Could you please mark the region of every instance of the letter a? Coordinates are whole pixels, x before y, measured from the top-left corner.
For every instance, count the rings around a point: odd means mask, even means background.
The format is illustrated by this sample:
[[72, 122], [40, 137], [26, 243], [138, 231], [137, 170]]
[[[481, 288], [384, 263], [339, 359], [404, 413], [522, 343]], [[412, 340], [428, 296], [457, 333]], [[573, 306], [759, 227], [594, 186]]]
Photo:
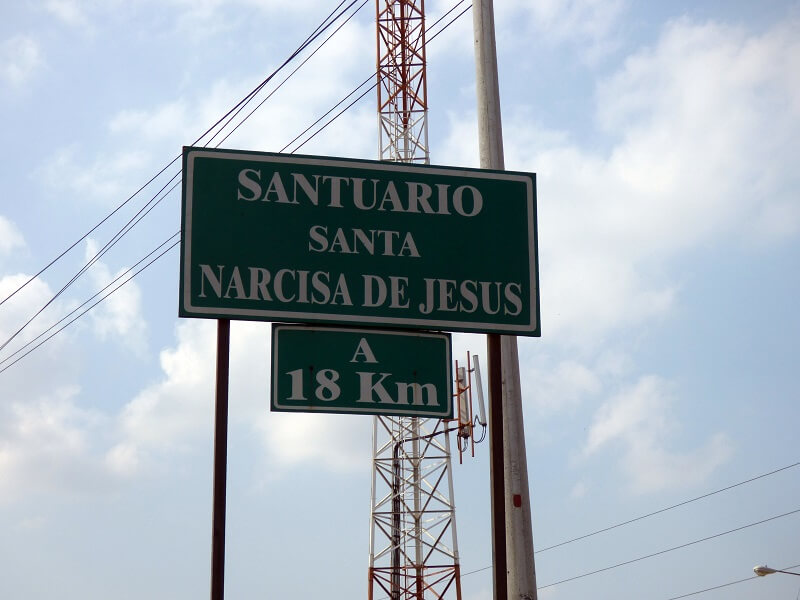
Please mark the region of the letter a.
[[376, 357], [372, 351], [365, 338], [361, 338], [352, 359], [348, 362], [358, 362], [359, 355], [362, 355], [364, 358], [364, 362], [369, 363], [377, 363]]

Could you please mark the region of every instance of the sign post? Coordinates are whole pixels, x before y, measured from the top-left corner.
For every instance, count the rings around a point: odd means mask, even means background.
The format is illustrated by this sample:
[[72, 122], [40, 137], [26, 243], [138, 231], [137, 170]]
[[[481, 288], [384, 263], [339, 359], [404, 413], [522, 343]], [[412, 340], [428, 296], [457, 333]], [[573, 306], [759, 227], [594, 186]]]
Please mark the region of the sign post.
[[[535, 174], [502, 170], [502, 143], [499, 163], [491, 170], [185, 147], [183, 154], [182, 222], [179, 316], [218, 319], [217, 388], [212, 569], [212, 600], [223, 600], [229, 319], [294, 322], [349, 327], [348, 331], [276, 326], [272, 409], [451, 417], [450, 336], [439, 337], [430, 330], [489, 333], [490, 364], [493, 502], [496, 593], [505, 596], [506, 567], [503, 495], [502, 430], [500, 336], [540, 336], [540, 325]], [[331, 352], [333, 336], [350, 336], [343, 351]], [[359, 329], [378, 326], [421, 331], [415, 334]], [[310, 335], [324, 341], [294, 344], [283, 340]], [[426, 361], [446, 366], [446, 374], [426, 371]], [[417, 343], [398, 354], [391, 349]]]
[[226, 511], [227, 449], [229, 371], [229, 360], [230, 320], [219, 318], [217, 330], [217, 347], [215, 409], [214, 468], [213, 479], [212, 548], [211, 591], [211, 600], [224, 600], [224, 578]]

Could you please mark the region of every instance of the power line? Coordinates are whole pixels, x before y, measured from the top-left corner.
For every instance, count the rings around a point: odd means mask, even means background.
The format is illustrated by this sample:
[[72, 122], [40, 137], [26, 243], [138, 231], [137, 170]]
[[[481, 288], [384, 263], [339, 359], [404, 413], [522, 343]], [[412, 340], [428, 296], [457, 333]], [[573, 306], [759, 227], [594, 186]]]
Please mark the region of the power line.
[[[344, 4], [342, 0], [309, 37], [273, 73], [252, 90], [194, 141], [193, 145], [198, 143], [225, 120], [227, 120], [205, 145], [210, 144], [221, 132], [275, 75], [312, 42], [354, 5], [357, 0], [353, 0], [339, 15], [333, 16], [336, 11]], [[0, 302], [0, 306], [15, 295], [48, 269], [109, 219], [153, 182], [181, 157], [180, 155], [174, 158], [149, 180], [110, 213], [43, 268]], [[217, 145], [218, 146], [234, 132], [305, 64], [356, 14], [363, 8], [368, 0], [364, 0], [360, 6], [338, 27], [296, 68], [265, 98], [232, 129]], [[105, 253], [106, 247], [99, 254], [94, 256], [56, 295], [56, 297], [68, 287]], [[354, 90], [283, 148], [284, 150], [365, 84], [369, 78]], [[295, 152], [323, 130], [332, 122], [364, 96], [365, 92], [300, 145], [293, 150]], [[437, 32], [430, 37], [429, 41], [440, 34], [471, 8], [470, 4]], [[430, 28], [434, 27], [466, 0], [460, 0], [437, 20]], [[112, 239], [124, 236], [131, 227], [129, 222]], [[8, 344], [9, 339], [0, 347], [1, 351]], [[175, 173], [170, 181], [177, 177], [179, 173]], [[147, 203], [152, 202], [159, 192]], [[331, 23], [324, 24], [333, 17]], [[23, 326], [24, 330], [30, 321]], [[113, 241], [109, 248], [117, 242]], [[55, 300], [55, 296], [48, 304]], [[46, 309], [46, 304], [41, 310]], [[17, 336], [18, 332], [11, 337]], [[369, 89], [374, 89], [374, 85]]]
[[588, 572], [538, 587], [539, 590], [552, 587], [586, 577], [638, 562], [691, 546], [727, 535], [795, 514], [800, 512], [800, 508], [795, 510], [765, 519], [716, 534], [659, 551]]
[[[790, 464], [693, 498], [599, 530], [538, 550], [537, 553], [579, 541], [598, 534], [641, 520], [738, 487], [790, 469], [800, 466], [800, 461]], [[765, 523], [800, 512], [800, 509], [792, 511], [697, 540], [597, 570], [572, 577], [536, 588], [543, 589], [627, 565], [713, 539]], [[752, 579], [748, 578], [669, 599], [667, 600], [675, 600], [719, 588], [724, 587]], [[489, 565], [462, 574], [463, 577], [491, 569], [493, 565]], [[795, 565], [784, 569], [792, 569], [800, 565]]]
[[[285, 145], [279, 152], [284, 152], [290, 146], [337, 108], [366, 84], [377, 74], [372, 72], [367, 78], [309, 126], [302, 132]], [[349, 109], [359, 101], [368, 93], [377, 87], [377, 81], [321, 127], [317, 131], [296, 147], [288, 152], [295, 153], [339, 117], [344, 112]], [[427, 38], [427, 43], [429, 43], [448, 28], [468, 11], [472, 8], [472, 4], [470, 4], [437, 31]], [[429, 28], [430, 32], [449, 15], [467, 0], [460, 0], [436, 20]]]
[[[344, 3], [345, 0], [342, 0], [323, 22], [290, 57], [285, 60], [261, 85], [258, 90], [259, 91], [275, 76], [297, 56], [304, 50], [326, 30], [346, 13], [359, 0], [353, 0], [337, 15], [332, 19], [330, 23], [325, 24]], [[235, 111], [225, 123], [203, 146], [209, 146], [211, 143], [255, 97], [257, 93], [251, 95], [241, 106], [237, 107]], [[239, 124], [234, 127], [233, 131], [229, 132], [216, 146], [217, 147], [226, 139], [260, 107], [264, 102], [263, 100], [257, 107], [242, 119]], [[363, 4], [352, 13], [345, 22], [349, 21], [363, 6]], [[325, 45], [332, 35], [325, 40], [319, 46], [312, 55], [320, 48]], [[267, 96], [267, 99], [285, 83], [285, 79], [275, 90]], [[290, 78], [297, 70], [296, 68], [286, 79]], [[340, 26], [334, 33], [342, 28]], [[305, 64], [307, 60], [299, 65]]]
[[[8, 369], [55, 336], [87, 313], [123, 286], [129, 282], [140, 273], [162, 257], [173, 248], [179, 244], [181, 240], [177, 240], [168, 247], [140, 268], [98, 300], [54, 332], [41, 341], [33, 347], [0, 370], [0, 374]], [[83, 306], [92, 299], [91, 298], [85, 302], [80, 306]], [[174, 238], [173, 234], [169, 239]], [[148, 256], [152, 255], [152, 251], [149, 255]]]
[[0, 306], [9, 300], [52, 266], [67, 254], [96, 230], [154, 181], [181, 157], [180, 156], [175, 158], [166, 165], [150, 179], [106, 216], [72, 244], [21, 285], [0, 301]]
[[[193, 142], [193, 146], [197, 144], [224, 121], [225, 122], [206, 144], [210, 143], [271, 80], [298, 55], [356, 4], [358, 0], [352, 0], [339, 14], [335, 14], [346, 1], [342, 0], [339, 4], [289, 57], [284, 62]], [[122, 237], [164, 198], [154, 201], [170, 182], [180, 175], [179, 170], [165, 186], [150, 199], [111, 239], [100, 252], [93, 257], [43, 306], [0, 346], [1, 351], [104, 254], [119, 241]], [[103, 219], [36, 274], [0, 302], [0, 306], [15, 295], [64, 256], [154, 181], [179, 159], [180, 155], [172, 160], [147, 182]], [[236, 127], [238, 127], [255, 112], [251, 111]], [[320, 46], [324, 45], [331, 37], [330, 35]], [[353, 14], [363, 7], [363, 3]]]
[[[799, 465], [799, 462], [694, 498], [590, 533], [538, 550], [537, 554], [599, 534], [661, 513], [751, 482]], [[543, 589], [609, 570], [653, 557], [762, 524], [800, 512], [800, 509], [792, 511], [704, 538], [594, 571], [542, 586], [537, 589]], [[74, 278], [64, 286], [42, 310], [83, 273], [122, 237], [126, 234], [169, 193], [174, 190], [177, 184], [173, 186], [151, 207], [147, 208], [175, 177], [181, 173], [179, 172], [138, 212], [126, 224], [78, 273]], [[87, 237], [133, 198], [149, 185], [181, 156], [177, 156], [146, 183], [102, 220], [55, 259], [0, 302], [1, 306]], [[366, 0], [345, 21], [265, 98], [253, 109], [230, 131], [217, 143], [217, 147], [226, 140], [285, 83], [337, 32], [366, 4]], [[177, 245], [177, 241], [165, 250], [79, 315], [46, 339], [42, 343], [48, 340], [96, 306]], [[247, 99], [205, 145], [214, 140], [232, 121], [274, 75], [290, 62], [299, 51], [299, 49], [264, 82], [251, 93]], [[374, 85], [359, 96], [312, 135], [291, 151], [294, 153], [360, 100], [376, 86]], [[108, 288], [122, 277], [123, 273], [113, 281], [39, 336], [0, 362], [0, 366], [37, 339], [43, 335]], [[332, 108], [283, 148], [284, 150], [328, 115], [369, 81], [369, 77]], [[676, 600], [751, 580], [757, 577], [751, 577], [671, 598], [667, 600]], [[431, 37], [429, 41], [436, 37], [471, 8], [471, 4], [453, 18], [449, 23]], [[181, 232], [177, 232], [129, 269], [125, 273], [131, 270]], [[41, 343], [1, 370], [0, 374], [42, 344]], [[223, 117], [194, 142], [195, 144], [217, 126], [226, 117]], [[490, 569], [489, 566], [464, 573], [464, 576]], [[449, 15], [463, 0], [444, 14]], [[796, 568], [800, 565], [793, 565], [784, 569]], [[347, 7], [353, 7], [355, 1]], [[230, 115], [234, 108], [225, 115]], [[0, 349], [7, 345], [9, 339]]]
[[152, 199], [145, 204], [97, 253], [65, 284], [15, 332], [0, 346], [1, 351], [20, 333], [78, 279], [124, 236], [164, 199], [180, 182], [176, 183], [165, 193], [161, 195], [164, 190], [180, 173], [171, 178]]
[[351, 108], [376, 87], [378, 83], [375, 83], [367, 89], [349, 104], [328, 121], [313, 134], [300, 144], [293, 149], [290, 153], [294, 153], [296, 152], [330, 125], [344, 113]]
[[735, 488], [769, 476], [799, 466], [800, 462], [794, 463], [777, 469], [725, 487], [678, 503], [613, 525], [537, 550], [536, 553], [545, 552], [559, 547], [568, 544], [597, 535], [644, 519], [697, 501]]
[[[741, 481], [713, 491], [675, 504], [620, 523], [555, 544], [536, 551], [536, 553], [542, 552], [582, 540], [587, 538], [634, 522], [645, 519], [688, 504], [738, 487], [796, 467], [800, 466], [800, 462], [796, 462], [773, 470]], [[469, 575], [491, 569], [490, 565], [462, 574], [462, 576]], [[786, 567], [789, 569], [794, 567]]]
[[344, 26], [364, 7], [369, 0], [364, 0], [360, 6], [343, 22], [312, 52], [282, 81], [254, 108], [251, 111], [246, 117], [229, 132], [225, 136], [217, 145], [217, 147], [225, 141], [257, 110], [268, 100], [303, 66]]
[[[325, 18], [322, 22], [298, 47], [287, 59], [222, 117], [202, 134], [192, 145], [196, 145], [209, 133], [219, 126], [219, 130], [203, 146], [208, 146], [215, 138], [254, 98], [274, 77], [316, 39], [358, 1], [351, 0], [350, 4], [337, 15], [335, 14], [346, 0], [342, 0]], [[226, 121], [221, 127], [219, 124]]]
[[[161, 196], [165, 188], [181, 174], [179, 170], [170, 179], [71, 279], [19, 329], [0, 346], [0, 351], [4, 348], [69, 287], [137, 224], [177, 186], [179, 182], [175, 184]], [[295, 52], [268, 77], [199, 137], [194, 143], [195, 145], [230, 115], [228, 119], [214, 136], [206, 142], [207, 146], [226, 127], [270, 80], [296, 56], [337, 20], [356, 4], [357, 0], [352, 0], [344, 10], [333, 18], [332, 22], [326, 23], [344, 3], [343, 0], [339, 4]], [[292, 76], [354, 16], [363, 8], [368, 0], [364, 0], [342, 23], [295, 69], [265, 98], [238, 123], [218, 144], [222, 143], [247, 120]], [[177, 156], [110, 214], [38, 273], [2, 301], [0, 305], [18, 292], [46, 270], [84, 239], [156, 179], [181, 156]], [[358, 102], [378, 84], [375, 83], [329, 120], [321, 127], [290, 152], [296, 152]], [[282, 151], [301, 137], [367, 83], [374, 73], [284, 147]], [[430, 41], [444, 31], [471, 8], [470, 4], [428, 39]], [[430, 26], [434, 28], [466, 0], [460, 0]], [[29, 342], [0, 362], [0, 366], [31, 344]], [[0, 374], [30, 353], [30, 350], [2, 369]], [[40, 342], [31, 351], [41, 346]], [[50, 335], [42, 343], [52, 338]], [[68, 322], [65, 327], [75, 321]]]
[[[470, 4], [465, 8], [452, 19], [438, 31], [426, 40], [429, 43], [445, 30], [469, 10], [472, 8], [472, 4]], [[467, 0], [460, 0], [437, 20], [432, 26], [432, 28], [434, 27], [452, 12]]]
[[[542, 586], [538, 586], [536, 590], [540, 590], [585, 577], [637, 562], [705, 541], [720, 537], [725, 535], [774, 520], [800, 512], [800, 508], [793, 511], [779, 515], [754, 523], [681, 545], [607, 567]], [[678, 600], [692, 596], [734, 585], [758, 578], [756, 575], [746, 578], [711, 587], [681, 595], [668, 598], [667, 600]], [[462, 574], [462, 577], [484, 571], [492, 568], [492, 565], [484, 567], [467, 572]], [[800, 567], [800, 565], [794, 565], [783, 567], [782, 570], [787, 570]], [[385, 600], [389, 597], [386, 597], [379, 600]]]
[[[370, 75], [324, 114], [315, 121], [282, 148], [280, 152], [284, 151], [342, 104], [373, 78], [377, 72], [370, 74]], [[288, 152], [293, 153], [296, 152], [325, 129], [345, 112], [361, 100], [369, 92], [377, 87], [377, 81], [354, 100], [341, 111], [335, 115], [300, 144]], [[428, 44], [472, 8], [470, 4], [426, 40]], [[450, 14], [467, 0], [460, 0], [430, 26], [431, 31]]]
[[[0, 360], [0, 367], [9, 362], [14, 357], [36, 342], [86, 305], [109, 288], [171, 241], [180, 234], [180, 230], [172, 235], [154, 249], [147, 254], [129, 268], [122, 272], [104, 287], [64, 316], [58, 321], [6, 357]], [[18, 361], [14, 361], [5, 368], [0, 369], [1, 373]], [[57, 330], [56, 334], [60, 332], [64, 328]]]
[[[678, 600], [711, 591], [727, 587], [755, 579], [760, 579], [755, 575], [750, 577], [726, 583], [708, 588], [669, 598], [666, 600]], [[783, 571], [800, 567], [800, 564], [781, 568]]]
[[[291, 145], [305, 134], [326, 117], [342, 104], [373, 78], [374, 74], [372, 74], [361, 83], [321, 116], [283, 147], [279, 152], [284, 152]], [[312, 135], [301, 145], [290, 151], [290, 153], [294, 153], [299, 148], [325, 128], [323, 127]], [[373, 90], [378, 84], [374, 83], [367, 91]], [[363, 94], [356, 100], [360, 100], [364, 94]], [[354, 104], [356, 102], [349, 104], [348, 108]]]

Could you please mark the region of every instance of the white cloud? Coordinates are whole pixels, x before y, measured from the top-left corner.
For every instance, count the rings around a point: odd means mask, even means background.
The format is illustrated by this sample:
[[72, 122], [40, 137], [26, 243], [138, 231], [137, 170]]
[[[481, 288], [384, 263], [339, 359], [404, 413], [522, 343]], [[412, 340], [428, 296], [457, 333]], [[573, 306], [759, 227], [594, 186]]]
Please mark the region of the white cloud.
[[30, 492], [43, 492], [55, 490], [78, 492], [103, 486], [105, 477], [101, 466], [91, 458], [90, 447], [91, 431], [96, 427], [100, 419], [95, 413], [79, 409], [73, 401], [78, 389], [68, 387], [56, 388], [49, 396], [38, 398], [25, 398], [13, 401], [4, 398], [0, 412], [0, 499], [8, 500]]
[[177, 329], [177, 347], [163, 350], [160, 355], [160, 363], [164, 376], [162, 380], [147, 387], [125, 406], [118, 419], [118, 441], [107, 454], [107, 464], [122, 473], [129, 474], [135, 472], [146, 463], [150, 463], [150, 454], [168, 449], [184, 450], [201, 434], [211, 435], [213, 412], [215, 353], [214, 321], [193, 320], [182, 322]]
[[85, 12], [85, 7], [75, 0], [47, 0], [44, 6], [46, 10], [58, 19], [69, 26], [78, 27], [84, 27], [88, 26], [89, 22]]
[[[150, 155], [141, 149], [131, 150], [120, 150], [102, 154], [92, 159], [87, 159], [85, 150], [76, 143], [57, 150], [40, 169], [43, 180], [62, 196], [70, 192], [81, 200], [90, 199], [112, 206], [117, 206], [129, 195], [133, 187], [129, 182], [136, 177], [146, 173], [146, 169], [150, 166]], [[142, 181], [135, 181], [140, 186]]]
[[795, 233], [800, 227], [800, 212], [796, 193], [798, 181], [793, 154], [800, 128], [800, 86], [793, 75], [800, 63], [800, 42], [796, 37], [797, 21], [774, 28], [760, 36], [750, 36], [742, 30], [714, 24], [699, 25], [680, 20], [667, 26], [657, 46], [628, 58], [624, 68], [600, 86], [598, 96], [599, 120], [605, 129], [623, 140], [612, 154], [608, 165], [615, 178], [633, 193], [657, 201], [626, 205], [624, 216], [616, 205], [612, 224], [634, 219], [641, 224], [640, 237], [671, 245], [690, 244], [721, 230], [769, 236], [779, 235], [763, 219], [764, 212], [780, 206], [791, 218], [784, 231]]
[[667, 424], [664, 413], [666, 406], [666, 382], [654, 376], [642, 378], [632, 390], [627, 390], [608, 403], [603, 405], [597, 412], [589, 434], [585, 450], [585, 454], [591, 454], [610, 441], [630, 433], [645, 438], [654, 439], [664, 432]]
[[13, 87], [19, 87], [31, 78], [36, 70], [40, 67], [43, 61], [40, 47], [37, 41], [29, 36], [20, 34], [3, 41], [0, 45], [0, 78]]
[[[758, 36], [714, 24], [699, 25], [680, 20], [667, 26], [656, 46], [631, 55], [619, 71], [599, 83], [595, 110], [609, 149], [586, 151], [565, 132], [548, 131], [524, 108], [503, 115], [506, 168], [537, 172], [543, 335], [567, 344], [594, 348], [612, 332], [641, 325], [669, 314], [680, 298], [681, 282], [669, 276], [668, 262], [721, 240], [743, 243], [777, 243], [800, 230], [800, 172], [795, 168], [796, 140], [800, 138], [800, 89], [795, 72], [800, 60], [800, 42], [791, 33], [798, 25], [780, 25]], [[443, 147], [444, 163], [474, 165], [478, 154], [472, 115], [451, 114], [451, 132]]]
[[[224, 115], [261, 82], [262, 74], [247, 81], [220, 79], [204, 87], [204, 92], [192, 100], [179, 96], [153, 106], [130, 106], [118, 111], [107, 120], [108, 149], [90, 153], [80, 144], [76, 143], [57, 149], [40, 168], [41, 179], [61, 195], [71, 194], [82, 200], [91, 199], [115, 206], [123, 200], [166, 161], [178, 156], [183, 145], [191, 143]], [[351, 81], [365, 79], [374, 68], [373, 60], [367, 59], [374, 51], [372, 36], [367, 33], [363, 24], [352, 20], [335, 36], [335, 43], [328, 44], [305, 64], [301, 71], [264, 103], [229, 139], [222, 139], [271, 92], [291, 71], [285, 70], [252, 101], [237, 113], [221, 135], [205, 137], [197, 143], [257, 150], [278, 151], [352, 90]], [[359, 106], [345, 112], [327, 127], [324, 134], [302, 147], [301, 152], [345, 156], [373, 155], [377, 142], [373, 105], [369, 101], [373, 96], [368, 94], [367, 100]], [[156, 190], [180, 169], [177, 163], [147, 190]], [[306, 136], [285, 150], [293, 151]], [[265, 66], [264, 72], [277, 67], [277, 63]]]
[[[116, 336], [121, 343], [141, 356], [145, 353], [147, 345], [146, 340], [147, 327], [142, 313], [140, 288], [135, 280], [128, 281], [124, 286], [118, 287], [122, 282], [127, 280], [131, 274], [128, 269], [122, 269], [112, 275], [107, 265], [98, 259], [88, 271], [95, 291], [99, 292], [109, 286], [100, 296], [104, 296], [111, 290], [119, 288], [89, 312], [95, 333], [102, 339], [107, 339], [110, 335]], [[86, 245], [85, 258], [87, 262], [96, 256], [99, 249], [95, 241], [89, 238]]]
[[[285, 70], [250, 102], [230, 117], [232, 121], [220, 135], [207, 135], [197, 144], [257, 150], [279, 151], [319, 117], [352, 91], [352, 81], [367, 78], [374, 68], [373, 62], [362, 59], [374, 51], [372, 39], [358, 22], [351, 22], [336, 34], [335, 44], [328, 44], [279, 89], [276, 88], [291, 71]], [[151, 108], [129, 108], [119, 112], [109, 122], [109, 131], [157, 149], [170, 144], [177, 149], [182, 145], [194, 140], [222, 117], [261, 82], [257, 79], [233, 83], [225, 79], [216, 80], [196, 103], [179, 98]], [[329, 154], [339, 156], [359, 156], [372, 155], [377, 144], [373, 105], [366, 101], [359, 107], [346, 111], [325, 129], [325, 133], [298, 150], [306, 154]], [[259, 105], [270, 96], [229, 139], [222, 140], [239, 122]], [[286, 153], [295, 150], [297, 145], [306, 139], [305, 135], [285, 149]], [[346, 104], [327, 117], [334, 117]], [[300, 65], [296, 60], [289, 68]], [[279, 65], [267, 66], [267, 71]]]
[[44, 10], [65, 25], [90, 31], [103, 19], [106, 27], [111, 24], [108, 20], [112, 18], [129, 23], [131, 18], [136, 18], [141, 9], [153, 11], [157, 9], [163, 15], [168, 13], [177, 35], [198, 40], [206, 40], [211, 36], [223, 34], [236, 28], [242, 19], [259, 13], [264, 18], [275, 18], [277, 13], [282, 17], [302, 15], [319, 8], [319, 0], [297, 0], [290, 2], [279, 0], [167, 0], [167, 2], [148, 0], [138, 2], [135, 6], [116, 0], [46, 0], [43, 4]]
[[188, 122], [188, 108], [183, 100], [178, 100], [158, 107], [152, 112], [128, 109], [121, 111], [112, 118], [109, 124], [109, 128], [113, 133], [126, 135], [137, 134], [154, 141], [187, 139], [190, 134], [192, 124]]
[[533, 360], [521, 361], [524, 369], [522, 374], [523, 388], [532, 392], [525, 395], [541, 414], [551, 414], [559, 411], [573, 409], [581, 403], [586, 396], [597, 394], [602, 388], [602, 379], [594, 370], [576, 361], [569, 359], [558, 361], [554, 366], [546, 357], [538, 357]]
[[[518, 52], [528, 52], [539, 43], [571, 46], [586, 63], [592, 64], [616, 50], [619, 44], [618, 25], [625, 13], [626, 0], [545, 0], [533, 2], [529, 0], [505, 0], [494, 4], [496, 38], [499, 54], [509, 51], [509, 57]], [[469, 5], [459, 6], [434, 27], [435, 23], [456, 4], [455, 0], [434, 0], [426, 4], [426, 24], [428, 31], [434, 34], [447, 24], [447, 29], [428, 49], [429, 61], [437, 62], [465, 55], [471, 56], [474, 51], [473, 28], [473, 15], [471, 9], [450, 25], [451, 20]]]
[[0, 259], [9, 255], [16, 249], [25, 247], [25, 242], [21, 233], [13, 222], [0, 215]]
[[[362, 467], [370, 455], [371, 420], [367, 417], [343, 417], [338, 415], [273, 413], [269, 411], [270, 329], [266, 323], [232, 322], [231, 334], [229, 409], [230, 426], [255, 434], [262, 444], [265, 452], [262, 463], [268, 472], [275, 476], [293, 465], [315, 465], [334, 470], [350, 470]], [[118, 441], [106, 456], [107, 463], [119, 473], [132, 474], [157, 464], [156, 458], [166, 452], [189, 452], [200, 438], [212, 440], [215, 383], [216, 321], [188, 319], [177, 326], [177, 346], [161, 352], [162, 380], [147, 387], [126, 405], [119, 418]]]
[[366, 416], [319, 414], [270, 413], [260, 420], [260, 429], [271, 459], [277, 461], [276, 467], [283, 469], [302, 464], [312, 465], [336, 471], [346, 471], [368, 468], [372, 449], [371, 441], [372, 417]]
[[[26, 322], [42, 307], [53, 298], [54, 293], [42, 279], [35, 278], [29, 282], [30, 276], [23, 273], [12, 275], [0, 276], [0, 299], [8, 299], [2, 306], [0, 313], [0, 339], [4, 343], [15, 335], [0, 357], [3, 361], [0, 365], [0, 369], [4, 366], [11, 353], [23, 345], [34, 341], [67, 312], [68, 307], [59, 301], [53, 303], [27, 326], [23, 328]], [[61, 339], [57, 339], [50, 347], [57, 347]], [[51, 353], [50, 360], [57, 356]]]
[[[205, 26], [221, 27], [225, 18], [229, 18], [231, 14], [236, 15], [247, 9], [253, 9], [273, 17], [277, 14], [307, 14], [312, 11], [316, 12], [320, 5], [319, 0], [297, 0], [289, 3], [282, 0], [170, 0], [170, 2], [180, 10], [180, 21], [184, 26], [201, 24]], [[327, 14], [327, 10], [321, 17]], [[330, 10], [334, 9], [332, 4]]]
[[[0, 369], [8, 369], [1, 373], [3, 394], [0, 400], [0, 500], [8, 501], [30, 494], [58, 490], [70, 493], [79, 493], [102, 488], [108, 484], [105, 470], [93, 454], [92, 441], [102, 429], [102, 415], [80, 408], [77, 402], [79, 387], [74, 383], [79, 356], [73, 349], [74, 340], [69, 330], [61, 333], [16, 364], [11, 363], [33, 348], [38, 336], [67, 312], [68, 306], [57, 300], [51, 307], [19, 334], [0, 354]], [[36, 278], [3, 305], [0, 311], [0, 340], [5, 341], [14, 333], [43, 305], [52, 298], [53, 292], [45, 282]], [[5, 298], [30, 279], [28, 274], [0, 276], [0, 298]]]
[[[534, 30], [537, 36], [559, 43], [569, 42], [574, 44], [586, 53], [587, 58], [593, 59], [605, 54], [616, 46], [612, 35], [625, 9], [625, 0], [545, 0], [534, 2], [526, 0], [513, 0], [509, 2], [497, 3], [497, 19], [504, 32], [520, 32], [520, 25], [527, 22]], [[522, 29], [529, 35], [534, 32]]]
[[26, 518], [18, 522], [17, 527], [22, 530], [30, 531], [34, 531], [43, 529], [46, 525], [47, 521], [44, 516], [38, 516]]
[[576, 500], [583, 498], [586, 496], [588, 490], [587, 485], [583, 482], [577, 482], [573, 487], [570, 492], [569, 497]]
[[630, 482], [631, 489], [636, 492], [653, 492], [672, 487], [690, 486], [702, 481], [715, 469], [728, 460], [732, 453], [732, 444], [726, 436], [719, 433], [714, 435], [701, 447], [689, 452], [670, 452], [666, 447], [666, 440], [674, 436], [677, 426], [671, 415], [672, 394], [669, 383], [656, 376], [644, 376], [635, 385], [625, 388], [600, 407], [595, 414], [583, 451], [585, 458], [612, 444], [619, 444], [623, 447], [622, 467]]

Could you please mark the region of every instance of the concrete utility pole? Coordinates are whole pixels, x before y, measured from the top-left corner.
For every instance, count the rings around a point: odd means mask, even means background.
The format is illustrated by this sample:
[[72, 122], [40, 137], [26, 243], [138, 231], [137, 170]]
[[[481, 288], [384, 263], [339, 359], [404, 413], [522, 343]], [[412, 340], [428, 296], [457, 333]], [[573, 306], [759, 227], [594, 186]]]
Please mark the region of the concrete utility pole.
[[[537, 600], [533, 541], [521, 395], [517, 341], [515, 336], [500, 336], [499, 350], [502, 369], [502, 433], [496, 432], [502, 439], [504, 493], [501, 498], [493, 497], [493, 512], [500, 508], [505, 518], [505, 548], [494, 548], [495, 560], [495, 600], [515, 599]], [[473, 11], [480, 160], [480, 167], [503, 171], [504, 161], [493, 7], [493, 0], [473, 0]], [[499, 358], [492, 355], [498, 351], [497, 340], [489, 335], [490, 362]], [[500, 571], [504, 566], [506, 571], [506, 579]], [[490, 398], [490, 402], [497, 402], [498, 398]], [[492, 459], [493, 466], [498, 457]]]

